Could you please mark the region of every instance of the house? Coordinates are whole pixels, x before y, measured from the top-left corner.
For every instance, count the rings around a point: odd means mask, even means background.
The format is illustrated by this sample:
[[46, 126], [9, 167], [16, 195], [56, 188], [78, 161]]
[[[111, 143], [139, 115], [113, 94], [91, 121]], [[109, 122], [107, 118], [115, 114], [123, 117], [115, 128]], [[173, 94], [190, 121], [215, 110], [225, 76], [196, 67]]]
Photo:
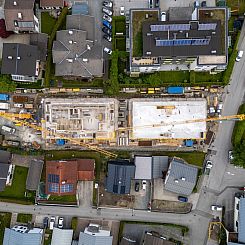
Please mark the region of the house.
[[112, 242], [113, 238], [110, 234], [110, 231], [108, 230], [103, 229], [102, 227], [96, 224], [89, 224], [89, 226], [85, 228], [84, 232], [80, 232], [78, 245], [102, 245], [100, 244], [107, 245], [112, 245]]
[[80, 159], [76, 160], [72, 160], [52, 161], [46, 161], [46, 194], [55, 195], [72, 195], [76, 194], [77, 184], [78, 181], [93, 180], [94, 178], [94, 169], [95, 165], [94, 160], [86, 159]]
[[4, 191], [5, 187], [5, 186], [9, 184], [11, 180], [11, 176], [13, 176], [14, 167], [13, 166], [11, 163], [11, 153], [7, 151], [0, 150], [0, 185], [0, 191]]
[[173, 159], [170, 163], [168, 171], [165, 180], [165, 189], [172, 192], [182, 195], [186, 195], [187, 196], [191, 194], [196, 184], [198, 172], [198, 170], [196, 167], [188, 165], [182, 160], [177, 158], [173, 158]]
[[[190, 8], [171, 8], [168, 15], [169, 17], [164, 21], [161, 20], [161, 14], [155, 9], [130, 9], [130, 28], [128, 42], [129, 44], [127, 48], [130, 53], [130, 74], [138, 77], [140, 73], [150, 73], [158, 71], [177, 70], [208, 71], [212, 73], [217, 73], [225, 70], [228, 62], [228, 27], [227, 29], [228, 18], [227, 7], [209, 7], [205, 8], [191, 8], [191, 15]], [[142, 49], [138, 51], [133, 46], [137, 46], [139, 41], [143, 42]], [[138, 32], [138, 25], [133, 24], [136, 22], [142, 26], [142, 34]], [[142, 39], [137, 39], [140, 34], [142, 35]]]
[[170, 241], [165, 239], [167, 238], [164, 237], [159, 235], [158, 233], [154, 232], [146, 232], [144, 235], [143, 241], [142, 245], [174, 245], [177, 243]]
[[41, 63], [38, 47], [34, 45], [30, 45], [17, 43], [4, 43], [3, 45], [2, 62], [1, 73], [3, 74], [7, 74], [11, 75], [13, 81], [24, 81], [33, 82], [37, 80], [40, 70], [40, 61]]
[[135, 165], [127, 160], [110, 160], [112, 161], [108, 161], [108, 169], [106, 181], [106, 191], [111, 193], [118, 194], [129, 194], [130, 192], [131, 183], [131, 179], [133, 179], [135, 174]]
[[103, 62], [102, 53], [103, 55], [102, 47], [96, 40], [94, 35], [95, 31], [95, 19], [93, 16], [85, 15], [67, 15], [66, 30], [57, 31], [56, 37], [56, 41], [54, 41], [52, 50], [53, 62], [55, 65], [55, 76], [72, 77], [78, 78], [91, 79], [94, 77], [101, 77], [103, 74]]
[[60, 9], [64, 7], [64, 0], [40, 0], [40, 8], [45, 9]]
[[10, 229], [9, 228], [5, 228], [4, 236], [3, 245], [41, 245], [43, 240], [43, 230], [38, 228], [30, 229], [28, 227], [24, 226], [17, 226], [17, 225]]
[[55, 227], [54, 227], [52, 235], [51, 245], [71, 245], [73, 236], [73, 230], [71, 229], [59, 229]]
[[24, 32], [39, 32], [39, 23], [38, 19], [35, 15], [34, 11], [35, 7], [35, 0], [5, 0], [4, 7], [4, 13], [6, 26], [6, 30], [9, 31], [13, 31], [17, 33]]
[[36, 191], [38, 190], [40, 180], [42, 172], [44, 162], [41, 160], [32, 159], [34, 160], [31, 160], [26, 181], [26, 188], [27, 190]]

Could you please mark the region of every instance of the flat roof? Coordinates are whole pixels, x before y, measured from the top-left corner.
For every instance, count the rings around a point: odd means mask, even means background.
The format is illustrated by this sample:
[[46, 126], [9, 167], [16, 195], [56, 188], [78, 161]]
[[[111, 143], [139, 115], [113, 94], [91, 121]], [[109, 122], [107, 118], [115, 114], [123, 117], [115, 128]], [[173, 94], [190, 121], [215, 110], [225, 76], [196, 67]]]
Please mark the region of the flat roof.
[[[200, 139], [203, 132], [206, 132], [206, 122], [184, 123], [186, 120], [205, 119], [207, 118], [206, 99], [165, 99], [167, 98], [162, 99], [156, 98], [158, 99], [131, 99], [129, 103], [131, 116], [131, 127], [133, 127], [131, 135], [131, 139], [166, 139], [170, 138], [181, 139]], [[162, 124], [166, 124], [163, 126], [157, 126]], [[158, 125], [155, 127], [151, 126], [153, 125]]]
[[135, 156], [135, 167], [136, 165], [135, 174], [135, 179], [144, 180], [151, 180], [152, 178], [152, 157]]
[[221, 26], [220, 21], [216, 20], [208, 21], [168, 21], [164, 22], [160, 21], [148, 21], [143, 23], [143, 28], [142, 32], [143, 36], [143, 56], [156, 57], [171, 57], [175, 56], [180, 57], [195, 57], [201, 55], [218, 55], [222, 54], [222, 50], [220, 45], [221, 33]]

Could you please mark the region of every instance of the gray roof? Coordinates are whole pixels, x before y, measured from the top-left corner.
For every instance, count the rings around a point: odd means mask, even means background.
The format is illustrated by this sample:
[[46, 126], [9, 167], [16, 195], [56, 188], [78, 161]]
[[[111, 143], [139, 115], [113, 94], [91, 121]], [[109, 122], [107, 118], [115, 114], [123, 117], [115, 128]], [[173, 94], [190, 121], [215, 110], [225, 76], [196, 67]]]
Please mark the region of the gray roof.
[[83, 233], [85, 232], [80, 232], [79, 239], [79, 245], [112, 245], [113, 236], [94, 236], [89, 234]]
[[42, 243], [42, 234], [38, 233], [21, 233], [8, 228], [5, 228], [4, 238], [3, 243], [3, 245], [41, 245]]
[[163, 176], [163, 172], [168, 170], [169, 163], [168, 160], [168, 156], [153, 156], [152, 159], [152, 177], [153, 179], [158, 178], [162, 178]]
[[135, 156], [135, 179], [144, 180], [151, 180], [152, 178], [152, 157]]
[[28, 173], [26, 181], [26, 189], [35, 191], [38, 190], [38, 187], [40, 180], [43, 167], [43, 161], [41, 160], [37, 160], [35, 159], [31, 161], [30, 166], [28, 170]]
[[51, 245], [71, 245], [72, 241], [73, 234], [73, 230], [71, 229], [59, 229], [54, 227], [52, 237]]
[[1, 73], [4, 74], [20, 75], [27, 76], [35, 76], [36, 70], [36, 61], [39, 60], [39, 54], [37, 46], [24, 44], [14, 43], [4, 43], [3, 45], [2, 64]]
[[238, 241], [242, 243], [245, 243], [245, 198], [240, 198], [239, 207], [239, 211], [238, 228]]
[[185, 164], [184, 161], [180, 160], [181, 159], [174, 158], [171, 162], [169, 168], [167, 176], [165, 180], [165, 186], [166, 190], [180, 194], [185, 195], [190, 195], [195, 187], [197, 178], [198, 170], [196, 167]]
[[56, 41], [54, 41], [53, 46], [52, 52], [53, 56], [53, 62], [56, 64], [55, 69], [55, 76], [71, 76], [87, 78], [97, 77], [101, 77], [103, 74], [102, 46], [98, 42], [94, 40], [94, 32], [95, 26], [94, 17], [86, 15], [67, 15], [67, 30], [58, 31], [56, 37]]
[[44, 33], [34, 33], [30, 34], [30, 45], [34, 45], [38, 47], [40, 58], [41, 61], [46, 61], [47, 53], [47, 49], [48, 35]]
[[168, 12], [169, 16], [169, 21], [176, 21], [191, 20], [192, 18], [193, 7], [170, 7]]
[[[220, 44], [221, 40], [221, 21], [200, 21], [198, 25], [198, 21], [168, 21], [164, 22], [158, 21], [148, 21], [143, 23], [143, 56], [158, 57], [170, 57], [174, 56], [179, 57], [189, 57], [191, 56], [196, 57], [202, 55], [212, 55], [211, 51], [215, 51], [214, 55], [222, 55], [222, 48]], [[176, 43], [175, 45], [157, 46], [157, 40], [171, 41]], [[193, 45], [184, 45], [182, 41], [182, 44], [176, 44], [178, 40], [195, 40]], [[214, 30], [208, 27], [200, 30], [199, 28], [200, 24], [217, 24]], [[161, 31], [155, 31], [151, 30], [151, 26], [159, 26], [157, 25], [164, 26], [165, 30]], [[183, 25], [190, 25], [189, 30], [182, 29]], [[202, 39], [207, 41], [206, 44], [200, 42], [196, 40], [202, 40]], [[173, 30], [168, 29], [167, 27], [169, 24]], [[174, 28], [180, 28], [177, 30]]]
[[142, 244], [147, 245], [175, 245], [176, 243], [171, 241], [165, 240], [161, 238], [160, 239], [160, 235], [156, 236], [154, 235], [150, 235], [146, 233], [145, 232], [144, 239], [144, 243]]
[[134, 178], [135, 170], [135, 165], [131, 163], [127, 160], [113, 160], [108, 162], [108, 171], [106, 181], [106, 188], [107, 192], [109, 192], [117, 194], [129, 194], [130, 192], [131, 183], [131, 179]]
[[9, 163], [9, 162], [11, 158], [11, 153], [8, 151], [0, 150], [0, 161], [1, 163], [5, 163], [5, 164]]
[[89, 8], [87, 3], [85, 2], [75, 2], [72, 6], [72, 15], [77, 14], [79, 14], [88, 15], [89, 11]]

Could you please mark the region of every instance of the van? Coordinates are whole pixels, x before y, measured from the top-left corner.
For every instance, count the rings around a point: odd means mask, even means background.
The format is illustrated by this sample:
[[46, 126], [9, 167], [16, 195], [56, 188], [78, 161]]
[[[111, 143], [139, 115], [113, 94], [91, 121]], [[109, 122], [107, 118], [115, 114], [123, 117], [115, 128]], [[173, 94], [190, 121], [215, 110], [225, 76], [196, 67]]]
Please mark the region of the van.
[[53, 215], [50, 219], [49, 228], [51, 230], [53, 230], [55, 223], [55, 218]]
[[241, 50], [237, 52], [239, 53], [238, 54], [236, 58], [236, 61], [239, 62], [243, 55], [243, 52], [245, 52]]

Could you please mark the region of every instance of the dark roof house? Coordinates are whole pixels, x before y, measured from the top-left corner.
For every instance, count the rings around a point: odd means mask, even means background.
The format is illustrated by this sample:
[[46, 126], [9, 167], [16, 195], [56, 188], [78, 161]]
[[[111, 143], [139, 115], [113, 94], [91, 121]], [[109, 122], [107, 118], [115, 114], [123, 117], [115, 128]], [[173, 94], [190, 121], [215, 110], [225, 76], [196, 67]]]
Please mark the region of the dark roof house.
[[111, 193], [118, 194], [129, 194], [130, 192], [131, 181], [134, 177], [135, 171], [135, 165], [127, 160], [112, 160], [108, 162], [108, 169], [106, 181], [106, 191]]
[[95, 31], [95, 21], [94, 17], [86, 15], [68, 15], [67, 17], [66, 30], [62, 30], [57, 32], [56, 37], [56, 41], [54, 41], [52, 51], [53, 57], [53, 61], [55, 64], [55, 76], [66, 76], [81, 77], [87, 79], [95, 77], [101, 77], [103, 74], [103, 68], [102, 47], [95, 39], [94, 33]]
[[10, 165], [11, 157], [11, 153], [7, 151], [0, 150], [0, 191], [3, 191], [5, 188], [6, 184], [9, 180], [9, 174], [13, 169], [11, 163]]
[[46, 61], [47, 54], [47, 50], [48, 36], [46, 33], [32, 33], [30, 36], [30, 45], [33, 45], [38, 47], [39, 54], [40, 56], [40, 60], [42, 61]]
[[173, 159], [170, 163], [167, 175], [165, 181], [165, 189], [169, 191], [177, 193], [183, 195], [190, 195], [192, 192], [196, 184], [197, 178], [198, 170], [196, 167], [188, 165], [182, 160], [177, 158], [173, 158]]
[[20, 81], [35, 81], [39, 73], [40, 54], [37, 46], [17, 43], [4, 43], [3, 45], [2, 62], [1, 73], [3, 74], [7, 74], [11, 75], [13, 80]]
[[148, 233], [149, 232], [145, 233], [143, 240], [144, 239], [142, 244], [145, 245], [175, 245], [176, 243], [162, 238], [160, 235], [156, 234]]
[[4, 7], [4, 13], [5, 17], [6, 29], [7, 31], [22, 32], [39, 32], [39, 23], [38, 19], [35, 15], [34, 12], [34, 8], [35, 0], [5, 0]]

